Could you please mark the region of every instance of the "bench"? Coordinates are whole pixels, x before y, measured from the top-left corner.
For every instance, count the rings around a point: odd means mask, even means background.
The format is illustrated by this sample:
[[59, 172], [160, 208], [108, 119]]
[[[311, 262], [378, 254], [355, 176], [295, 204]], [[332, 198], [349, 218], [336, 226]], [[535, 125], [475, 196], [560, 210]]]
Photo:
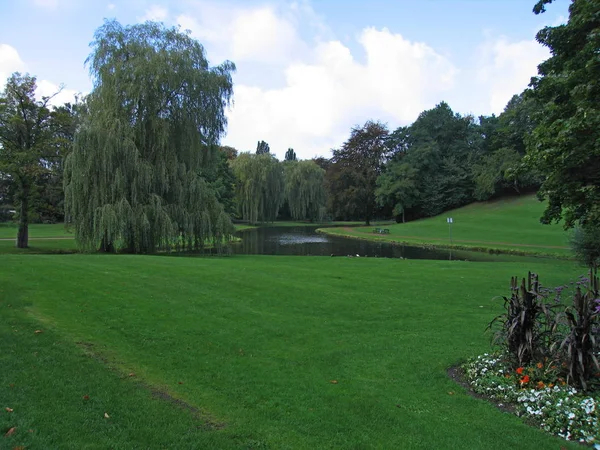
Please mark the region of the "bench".
[[382, 234], [388, 234], [390, 233], [389, 229], [375, 228], [373, 231], [373, 233]]

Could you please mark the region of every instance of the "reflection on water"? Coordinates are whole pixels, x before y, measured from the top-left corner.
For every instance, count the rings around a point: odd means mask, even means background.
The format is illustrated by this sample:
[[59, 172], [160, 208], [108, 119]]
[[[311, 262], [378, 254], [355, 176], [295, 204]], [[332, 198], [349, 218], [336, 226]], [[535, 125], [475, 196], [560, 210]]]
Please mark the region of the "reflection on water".
[[243, 240], [233, 245], [232, 251], [236, 254], [293, 255], [375, 257], [443, 260], [456, 259], [472, 261], [496, 261], [498, 257], [484, 253], [437, 249], [425, 249], [417, 247], [354, 239], [327, 235], [316, 232], [317, 227], [306, 226], [294, 227], [278, 227], [274, 226], [243, 230], [236, 234]]

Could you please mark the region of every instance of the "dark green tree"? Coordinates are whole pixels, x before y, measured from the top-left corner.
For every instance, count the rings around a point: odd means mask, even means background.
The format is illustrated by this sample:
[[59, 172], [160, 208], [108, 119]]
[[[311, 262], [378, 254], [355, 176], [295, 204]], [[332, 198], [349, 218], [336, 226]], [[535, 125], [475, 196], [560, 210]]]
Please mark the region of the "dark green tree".
[[284, 177], [282, 164], [274, 157], [268, 153], [260, 154], [241, 153], [238, 157], [231, 161], [231, 166], [236, 182], [236, 201], [240, 216], [251, 223], [267, 222], [275, 220], [284, 197]]
[[270, 149], [269, 144], [264, 141], [260, 140], [257, 144], [256, 154], [258, 155], [262, 154], [266, 154], [270, 153]]
[[473, 185], [471, 167], [481, 151], [482, 136], [478, 126], [470, 115], [464, 117], [454, 113], [447, 103], [443, 102], [432, 109], [422, 112], [414, 123], [409, 127], [401, 127], [391, 134], [387, 141], [393, 155], [378, 183], [377, 198], [380, 205], [386, 205], [393, 208], [394, 214], [405, 216], [408, 212], [410, 218], [436, 215], [446, 210], [464, 205], [472, 201]]
[[[533, 98], [542, 105], [528, 146], [527, 163], [541, 172], [545, 177], [538, 194], [541, 199], [548, 199], [548, 204], [541, 221], [545, 223], [563, 220], [566, 229], [577, 224], [600, 223], [600, 106], [600, 60], [597, 55], [600, 44], [600, 0], [573, 0], [569, 8], [569, 19], [567, 24], [554, 27], [546, 27], [537, 33], [536, 39], [550, 50], [551, 57], [538, 66], [539, 77], [532, 79]], [[551, 0], [540, 0], [533, 9], [536, 14], [543, 12]]]
[[325, 203], [326, 201], [324, 183], [325, 170], [319, 167], [315, 162], [310, 160], [300, 161], [293, 160], [285, 162], [285, 199], [288, 205], [291, 217], [296, 220], [300, 220], [321, 221], [325, 213]]
[[380, 122], [368, 121], [361, 127], [354, 127], [349, 138], [340, 149], [333, 150], [332, 165], [327, 174], [327, 182], [330, 199], [330, 207], [335, 217], [352, 218], [362, 218], [368, 226], [376, 213], [377, 206], [375, 194], [377, 178], [381, 173], [389, 153], [389, 148], [386, 143], [389, 132], [386, 126]]
[[176, 245], [195, 250], [203, 248], [208, 239], [219, 244], [233, 232], [233, 226], [211, 187], [200, 175], [203, 168], [208, 165], [226, 126], [225, 109], [233, 93], [231, 74], [235, 67], [230, 61], [216, 67], [210, 67], [201, 44], [177, 29], [150, 22], [124, 27], [115, 21], [107, 21], [95, 33], [92, 52], [87, 60], [95, 84], [87, 100], [87, 113], [76, 136], [73, 150], [65, 161], [65, 199], [67, 219], [74, 224], [78, 245], [85, 250], [137, 252], [152, 252], [160, 248], [169, 249]]
[[52, 115], [49, 103], [52, 97], [44, 97], [40, 100], [35, 100], [36, 78], [26, 74], [14, 73], [7, 81], [4, 92], [0, 96], [0, 177], [5, 188], [5, 195], [13, 196], [13, 205], [17, 208], [19, 221], [16, 243], [16, 248], [27, 248], [30, 217], [37, 186], [41, 177], [48, 173], [59, 157], [54, 150], [52, 126]]
[[286, 152], [284, 160], [287, 161], [297, 161], [297, 157], [295, 151], [291, 148], [289, 148]]

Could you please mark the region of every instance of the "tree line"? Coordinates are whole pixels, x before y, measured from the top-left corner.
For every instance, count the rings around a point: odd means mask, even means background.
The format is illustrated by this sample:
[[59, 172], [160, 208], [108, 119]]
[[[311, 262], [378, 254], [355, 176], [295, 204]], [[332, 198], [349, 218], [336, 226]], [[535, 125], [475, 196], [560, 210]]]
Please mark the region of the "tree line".
[[[265, 141], [258, 141], [255, 152], [244, 152], [219, 144], [227, 125], [225, 109], [231, 102], [233, 62], [210, 67], [203, 47], [187, 33], [150, 22], [126, 27], [109, 20], [96, 31], [87, 63], [94, 82], [92, 93], [74, 103], [51, 108], [51, 97], [35, 98], [36, 77], [14, 73], [0, 96], [0, 220], [15, 219], [19, 222], [17, 246], [27, 247], [29, 221], [64, 222], [74, 227], [78, 245], [85, 250], [144, 252], [180, 247], [192, 250], [223, 242], [233, 232], [232, 219], [258, 223], [284, 218], [299, 220], [370, 220], [393, 217], [400, 222], [434, 215], [473, 202], [506, 195], [534, 192], [549, 202], [543, 222], [564, 220], [566, 226], [597, 226], [600, 220], [598, 130], [599, 85], [597, 0], [573, 0], [568, 24], [541, 29], [536, 39], [552, 51], [552, 57], [539, 66], [539, 74], [525, 91], [513, 97], [499, 116], [460, 115], [444, 102], [420, 114], [413, 124], [393, 129], [374, 119], [352, 129], [347, 140], [328, 157], [299, 160], [291, 147], [280, 162]], [[542, 13], [551, 0], [539, 0], [533, 11]]]

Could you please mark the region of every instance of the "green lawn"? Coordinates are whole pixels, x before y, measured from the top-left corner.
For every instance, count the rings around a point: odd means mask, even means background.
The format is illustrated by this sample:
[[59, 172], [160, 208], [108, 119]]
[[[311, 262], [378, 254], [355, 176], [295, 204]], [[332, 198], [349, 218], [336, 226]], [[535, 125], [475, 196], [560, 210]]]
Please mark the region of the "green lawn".
[[[66, 230], [64, 224], [29, 224], [29, 248], [25, 249], [19, 249], [15, 248], [15, 243], [17, 232], [17, 225], [14, 223], [0, 223], [0, 254], [37, 254], [60, 253], [73, 253], [77, 252], [77, 247], [74, 238], [74, 234], [73, 230]], [[241, 225], [235, 225], [236, 231], [252, 228], [255, 226]]]
[[390, 231], [389, 235], [382, 235], [373, 233], [374, 226], [354, 228], [326, 228], [323, 232], [365, 239], [443, 246], [450, 246], [449, 226], [447, 222], [448, 217], [453, 217], [452, 233], [454, 247], [477, 249], [494, 249], [518, 253], [545, 254], [559, 256], [567, 256], [571, 253], [568, 247], [568, 233], [564, 231], [561, 224], [543, 225], [539, 221], [545, 206], [533, 196], [524, 196], [490, 202], [472, 204], [462, 208], [447, 212], [439, 216], [405, 223], [386, 226]]
[[578, 448], [522, 423], [519, 419], [469, 395], [445, 375], [447, 367], [488, 349], [489, 338], [482, 330], [502, 306], [491, 297], [507, 293], [510, 276], [537, 271], [546, 287], [565, 282], [584, 271], [569, 261], [541, 260], [534, 263], [479, 263], [350, 258], [286, 257], [170, 258], [158, 256], [74, 255], [1, 255], [0, 260], [0, 434], [16, 426], [13, 436], [0, 438], [0, 447], [53, 448], [301, 449], [308, 448], [363, 449], [372, 448], [543, 449]]
[[[29, 238], [32, 240], [43, 238], [51, 238], [64, 237], [73, 238], [73, 234], [72, 230], [66, 230], [64, 224], [61, 223], [57, 224], [29, 224]], [[7, 222], [9, 223], [0, 223], [0, 239], [16, 239], [17, 231], [17, 223]]]

